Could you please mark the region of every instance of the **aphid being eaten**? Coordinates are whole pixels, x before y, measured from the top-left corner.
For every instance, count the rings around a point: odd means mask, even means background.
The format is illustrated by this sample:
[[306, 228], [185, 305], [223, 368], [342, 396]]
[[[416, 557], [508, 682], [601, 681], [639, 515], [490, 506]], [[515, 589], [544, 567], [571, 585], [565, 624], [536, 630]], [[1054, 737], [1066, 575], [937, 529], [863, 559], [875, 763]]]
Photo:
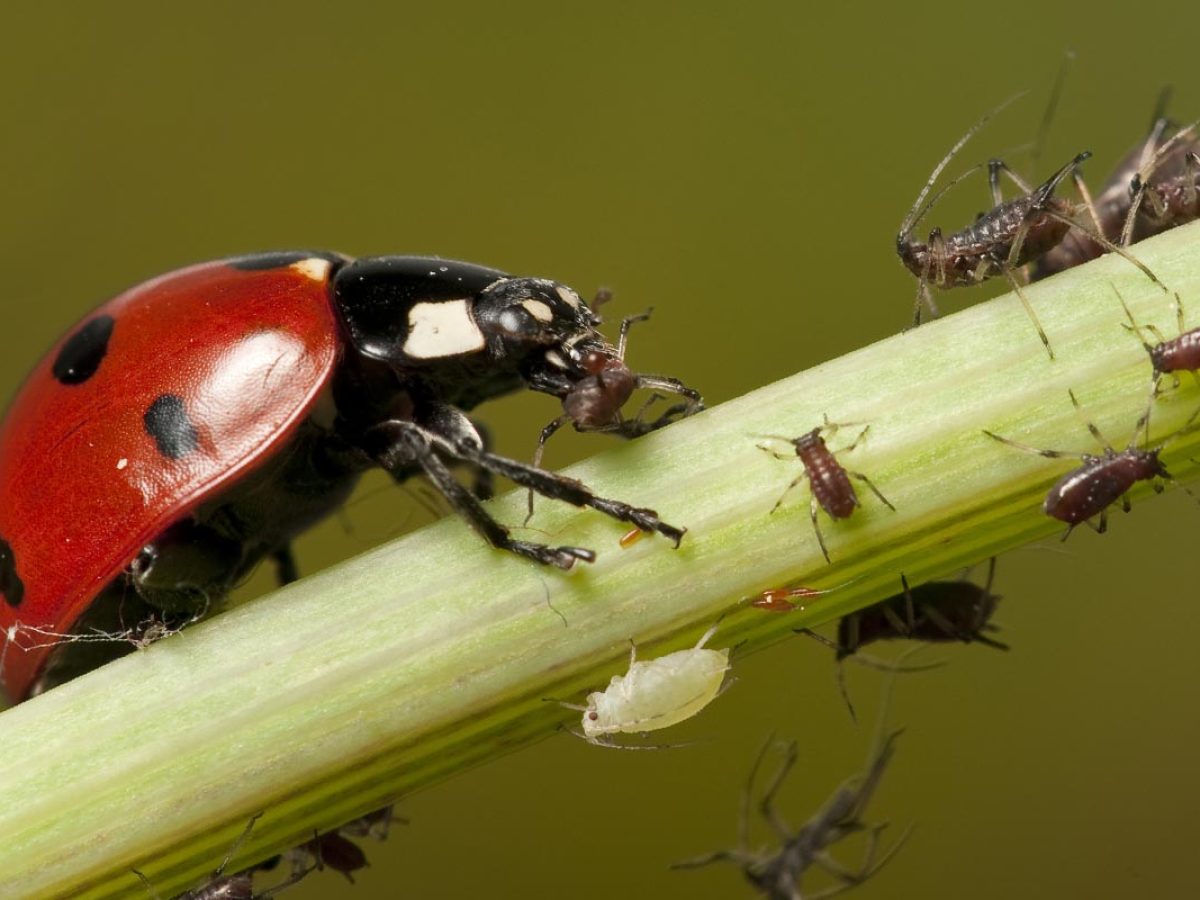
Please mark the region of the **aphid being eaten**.
[[[1078, 524], [1086, 524], [1099, 534], [1107, 530], [1107, 509], [1119, 499], [1125, 512], [1131, 508], [1127, 492], [1139, 481], [1151, 481], [1156, 494], [1163, 491], [1163, 481], [1175, 481], [1159, 458], [1160, 454], [1171, 441], [1189, 429], [1200, 411], [1194, 412], [1184, 425], [1156, 447], [1150, 448], [1148, 427], [1149, 408], [1138, 420], [1129, 444], [1124, 450], [1118, 452], [1091, 421], [1085, 422], [1088, 430], [1104, 449], [1101, 455], [1079, 452], [1042, 449], [1006, 438], [985, 429], [983, 433], [995, 440], [1025, 452], [1053, 459], [1072, 458], [1079, 459], [1082, 465], [1060, 477], [1047, 494], [1042, 507], [1045, 514], [1068, 524], [1063, 541]], [[1137, 445], [1138, 432], [1146, 432], [1146, 449], [1139, 449]], [[1068, 391], [1071, 401], [1077, 410], [1082, 410], [1073, 391]], [[1090, 521], [1098, 516], [1098, 524]]]
[[[1121, 304], [1129, 321], [1128, 327], [1141, 341], [1150, 358], [1153, 369], [1153, 382], [1152, 393], [1157, 396], [1162, 375], [1170, 373], [1174, 376], [1174, 387], [1179, 388], [1179, 373], [1186, 371], [1194, 375], [1200, 368], [1200, 327], [1185, 331], [1183, 305], [1179, 295], [1175, 294], [1174, 306], [1176, 315], [1178, 333], [1176, 337], [1167, 340], [1155, 325], [1139, 325], [1135, 320], [1128, 306], [1115, 286], [1110, 285]], [[1143, 330], [1148, 331], [1158, 342], [1152, 345], [1142, 335]]]
[[[1016, 273], [1060, 244], [1073, 229], [1126, 259], [1165, 290], [1158, 278], [1145, 266], [1103, 235], [1101, 226], [1087, 200], [1078, 204], [1054, 195], [1058, 186], [1092, 155], [1089, 150], [1080, 153], [1037, 186], [1031, 186], [999, 159], [991, 159], [986, 166], [993, 208], [981, 214], [970, 226], [946, 235], [936, 226], [924, 242], [913, 239], [913, 230], [945, 192], [965, 175], [951, 181], [926, 204], [926, 198], [944, 169], [963, 146], [996, 111], [976, 122], [938, 163], [903, 222], [896, 238], [896, 251], [902, 263], [918, 280], [918, 292], [914, 307], [914, 324], [919, 324], [923, 305], [935, 318], [938, 314], [931, 288], [946, 289], [974, 285], [996, 275], [1005, 276], [1024, 307], [1051, 359], [1054, 352]], [[1000, 174], [1006, 174], [1023, 193], [1017, 197], [1004, 201], [1000, 184]], [[1085, 226], [1081, 220], [1084, 213], [1089, 215], [1091, 224]]]
[[[224, 874], [231, 860], [252, 830], [256, 821], [261, 817], [260, 813], [251, 818], [245, 829], [234, 843], [221, 863], [204, 884], [176, 895], [171, 900], [267, 900], [301, 880], [315, 869], [313, 865], [294, 868], [290, 877], [269, 889], [256, 893], [253, 888], [253, 878], [256, 872], [271, 870], [278, 861], [278, 857], [230, 875]], [[134, 873], [140, 880], [148, 893], [155, 898], [161, 897], [143, 873], [135, 869]]]
[[[756, 776], [773, 741], [769, 739], [758, 754], [742, 794], [738, 826], [738, 846], [674, 864], [672, 868], [696, 868], [720, 861], [730, 862], [739, 867], [748, 881], [763, 895], [776, 900], [816, 900], [829, 897], [862, 883], [879, 871], [902, 846], [908, 835], [908, 831], [882, 855], [878, 855], [880, 837], [888, 823], [871, 824], [864, 820], [866, 808], [894, 752], [895, 742], [901, 731], [894, 731], [878, 742], [869, 759], [864, 773], [842, 784], [817, 813], [798, 829], [793, 829], [775, 806], [776, 796], [797, 758], [797, 742], [783, 744], [784, 760], [759, 802], [760, 812], [780, 844], [775, 850], [750, 850], [749, 820]], [[850, 835], [864, 832], [868, 835], [863, 863], [856, 869], [843, 865], [827, 851]], [[829, 888], [813, 892], [802, 889], [806, 874], [816, 866], [837, 882]]]
[[[638, 437], [704, 409], [700, 393], [677, 379], [665, 376], [633, 372], [625, 362], [629, 331], [633, 324], [647, 320], [652, 311], [622, 319], [616, 347], [607, 343], [599, 334], [571, 345], [564, 344], [554, 356], [547, 356], [561, 372], [545, 371], [537, 389], [560, 396], [564, 412], [542, 428], [533, 459], [533, 465], [540, 467], [547, 442], [563, 426], [569, 423], [579, 432], [605, 432], [628, 438]], [[662, 396], [659, 391], [683, 397], [683, 402], [671, 406], [654, 419], [645, 418], [650, 405]], [[648, 388], [654, 392], [634, 417], [626, 417], [622, 410], [635, 391]], [[611, 299], [611, 293], [601, 290], [592, 302], [592, 310]], [[528, 494], [529, 516], [533, 513], [534, 493], [531, 489]]]
[[630, 745], [615, 744], [605, 738], [619, 733], [636, 734], [668, 728], [697, 714], [720, 694], [729, 668], [729, 649], [714, 650], [704, 647], [717, 631], [715, 625], [704, 633], [694, 647], [669, 653], [649, 660], [637, 660], [636, 644], [632, 646], [629, 667], [625, 675], [614, 675], [606, 689], [589, 694], [585, 706], [562, 704], [582, 712], [581, 728], [584, 738], [591, 743], [627, 749], [643, 749]]
[[[860, 504], [850, 480], [851, 476], [865, 484], [886, 507], [895, 512], [895, 507], [887, 500], [866, 475], [844, 468], [826, 444], [823, 433], [832, 438], [840, 427], [846, 427], [848, 423], [832, 423], [826, 415], [823, 425], [795, 438], [772, 435], [763, 436], [769, 439], [790, 443], [805, 469], [787, 487], [770, 512], [774, 513], [779, 508], [788, 492], [806, 478], [811, 486], [810, 517], [821, 550], [827, 562], [831, 561], [818, 520], [818, 509], [822, 509], [833, 519], [846, 519]], [[864, 427], [851, 444], [838, 452], [851, 452], [869, 431], [870, 425]], [[790, 458], [760, 444], [759, 448], [779, 459]]]

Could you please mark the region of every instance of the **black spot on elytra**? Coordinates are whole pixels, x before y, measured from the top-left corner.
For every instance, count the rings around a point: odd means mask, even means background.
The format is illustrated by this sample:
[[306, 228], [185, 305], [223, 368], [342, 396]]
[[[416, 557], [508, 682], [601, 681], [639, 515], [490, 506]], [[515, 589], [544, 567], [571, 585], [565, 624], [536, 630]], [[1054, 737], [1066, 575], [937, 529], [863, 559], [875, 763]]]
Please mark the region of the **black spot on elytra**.
[[61, 384], [78, 385], [90, 379], [98, 369], [107, 351], [114, 324], [113, 317], [106, 315], [99, 315], [89, 321], [76, 331], [63, 345], [52, 366], [52, 374]]
[[17, 607], [22, 603], [24, 592], [24, 585], [16, 570], [15, 556], [9, 543], [0, 536], [0, 592], [3, 592], [5, 600], [10, 607]]
[[143, 419], [146, 431], [155, 441], [160, 453], [172, 459], [179, 459], [198, 448], [198, 433], [188, 417], [183, 399], [177, 395], [165, 394], [155, 399], [144, 414]]
[[277, 251], [240, 256], [228, 258], [226, 262], [233, 268], [245, 271], [255, 271], [286, 267], [306, 259], [315, 258], [323, 259], [335, 264], [343, 262], [344, 258], [337, 254], [324, 251]]

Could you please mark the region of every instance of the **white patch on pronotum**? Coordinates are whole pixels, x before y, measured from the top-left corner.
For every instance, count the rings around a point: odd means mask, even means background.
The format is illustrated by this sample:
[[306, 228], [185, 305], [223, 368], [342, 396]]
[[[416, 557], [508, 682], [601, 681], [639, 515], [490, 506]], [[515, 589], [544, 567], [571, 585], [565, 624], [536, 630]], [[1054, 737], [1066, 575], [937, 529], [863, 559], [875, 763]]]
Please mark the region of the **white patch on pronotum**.
[[415, 359], [428, 359], [449, 357], [479, 351], [485, 347], [484, 336], [470, 314], [468, 299], [421, 303], [413, 306], [409, 313], [409, 332], [403, 348], [405, 355]]
[[557, 293], [563, 301], [573, 308], [578, 309], [582, 304], [581, 298], [575, 291], [563, 285], [558, 285], [556, 288]]
[[540, 300], [529, 299], [521, 302], [521, 304], [534, 318], [546, 323], [553, 321], [553, 312], [550, 306]]
[[328, 260], [317, 257], [312, 257], [295, 262], [288, 267], [314, 281], [323, 282], [327, 279], [331, 266]]
[[703, 649], [716, 630], [715, 625], [704, 634], [693, 648], [674, 652], [650, 660], [638, 661], [634, 646], [627, 674], [613, 676], [606, 690], [589, 694], [582, 716], [582, 728], [585, 738], [595, 741], [599, 736], [620, 733], [638, 733], [667, 728], [696, 714], [718, 696], [729, 667], [729, 650]]

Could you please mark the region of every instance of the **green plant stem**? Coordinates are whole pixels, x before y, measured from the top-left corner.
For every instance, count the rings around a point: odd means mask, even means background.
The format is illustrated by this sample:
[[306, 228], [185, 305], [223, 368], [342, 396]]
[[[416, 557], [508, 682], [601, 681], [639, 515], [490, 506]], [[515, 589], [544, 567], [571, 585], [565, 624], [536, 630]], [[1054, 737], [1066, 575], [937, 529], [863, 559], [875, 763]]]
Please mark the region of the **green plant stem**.
[[[690, 530], [680, 550], [652, 535], [622, 550], [623, 527], [596, 513], [541, 500], [530, 537], [596, 548], [598, 562], [564, 575], [491, 550], [459, 521], [449, 519], [199, 625], [0, 715], [0, 897], [146, 896], [131, 868], [143, 870], [162, 896], [192, 885], [219, 861], [252, 814], [267, 810], [231, 865], [234, 870], [468, 766], [549, 733], [569, 714], [542, 697], [578, 699], [624, 666], [631, 637], [650, 655], [682, 645], [726, 613], [713, 646], [765, 641], [801, 625], [817, 625], [896, 592], [901, 570], [916, 582], [1062, 530], [1039, 508], [1047, 488], [1073, 464], [1019, 452], [983, 436], [984, 427], [1039, 447], [1098, 450], [1066, 395], [1074, 387], [1088, 417], [1123, 448], [1149, 398], [1150, 368], [1144, 348], [1128, 331], [1110, 284], [1118, 286], [1138, 318], [1174, 334], [1171, 298], [1124, 261], [1108, 257], [1027, 290], [1058, 355], [1051, 363], [1015, 296], [1001, 297], [770, 385], [646, 438], [611, 449], [569, 471], [603, 494], [650, 506]], [[833, 421], [870, 423], [870, 432], [842, 462], [867, 474], [897, 508], [892, 513], [867, 491], [850, 520], [821, 522], [834, 563], [823, 561], [810, 524], [807, 485], [799, 483], [775, 514], [768, 514], [800, 464], [758, 450], [759, 435], [793, 436], [819, 425], [826, 412]], [[1189, 226], [1135, 248], [1164, 282], [1200, 306], [1200, 230]], [[765, 613], [737, 603], [763, 588], [794, 584], [844, 587], [787, 616]], [[1153, 403], [1152, 438], [1178, 430], [1197, 404], [1196, 391], [1189, 379]], [[1191, 474], [1200, 431], [1173, 440], [1164, 458], [1178, 476]], [[523, 493], [491, 505], [502, 522], [522, 520]], [[852, 441], [857, 429], [844, 429], [832, 442], [834, 450]], [[972, 297], [963, 292], [941, 298], [949, 305]]]

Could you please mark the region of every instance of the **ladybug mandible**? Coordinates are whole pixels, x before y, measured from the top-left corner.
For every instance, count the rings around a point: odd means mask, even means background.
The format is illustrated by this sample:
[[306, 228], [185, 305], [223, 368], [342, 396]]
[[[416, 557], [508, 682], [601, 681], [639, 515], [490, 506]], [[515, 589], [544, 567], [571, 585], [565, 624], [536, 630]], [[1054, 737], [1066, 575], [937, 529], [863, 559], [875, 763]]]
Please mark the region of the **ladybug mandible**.
[[685, 530], [662, 522], [655, 511], [596, 496], [578, 481], [491, 453], [464, 410], [523, 387], [557, 396], [577, 428], [640, 435], [647, 423], [621, 418], [619, 410], [634, 386], [655, 386], [689, 398], [682, 415], [699, 408], [698, 394], [673, 379], [630, 373], [617, 349], [598, 332], [599, 318], [570, 287], [545, 279], [516, 277], [468, 263], [417, 257], [350, 258], [326, 252], [288, 252], [241, 257], [191, 266], [139, 285], [102, 305], [58, 343], [33, 371], [0, 423], [0, 674], [11, 698], [21, 700], [129, 650], [89, 642], [53, 648], [21, 646], [20, 625], [61, 634], [86, 627], [113, 631], [147, 613], [183, 623], [202, 613], [263, 559], [272, 558], [283, 583], [297, 577], [289, 541], [345, 502], [362, 472], [379, 465], [398, 481], [422, 473], [490, 544], [563, 570], [595, 556], [590, 549], [515, 540], [450, 473], [450, 464], [468, 464], [485, 475], [495, 473], [551, 498], [594, 509], [679, 543]]

